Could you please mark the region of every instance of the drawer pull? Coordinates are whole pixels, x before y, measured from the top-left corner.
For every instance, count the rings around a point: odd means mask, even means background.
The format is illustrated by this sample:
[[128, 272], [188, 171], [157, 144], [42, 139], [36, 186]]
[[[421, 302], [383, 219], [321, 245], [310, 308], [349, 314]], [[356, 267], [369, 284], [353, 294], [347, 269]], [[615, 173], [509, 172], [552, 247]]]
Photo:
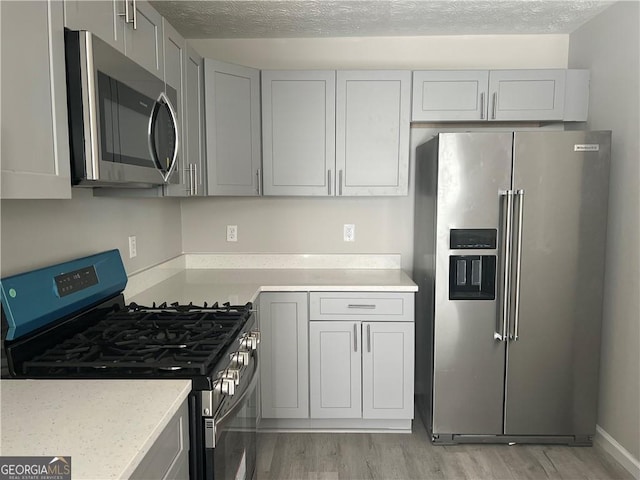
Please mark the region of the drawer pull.
[[375, 309], [377, 305], [373, 304], [349, 304], [348, 303], [347, 308], [354, 309]]

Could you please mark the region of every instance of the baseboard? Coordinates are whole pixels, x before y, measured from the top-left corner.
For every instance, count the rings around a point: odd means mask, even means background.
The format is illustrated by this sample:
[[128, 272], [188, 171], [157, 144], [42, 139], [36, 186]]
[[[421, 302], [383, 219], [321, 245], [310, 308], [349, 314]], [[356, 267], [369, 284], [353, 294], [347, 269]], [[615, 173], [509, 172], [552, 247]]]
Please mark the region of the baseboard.
[[598, 425], [596, 425], [596, 434], [593, 442], [597, 444], [613, 457], [617, 461], [636, 479], [640, 479], [640, 461], [636, 458], [603, 429]]

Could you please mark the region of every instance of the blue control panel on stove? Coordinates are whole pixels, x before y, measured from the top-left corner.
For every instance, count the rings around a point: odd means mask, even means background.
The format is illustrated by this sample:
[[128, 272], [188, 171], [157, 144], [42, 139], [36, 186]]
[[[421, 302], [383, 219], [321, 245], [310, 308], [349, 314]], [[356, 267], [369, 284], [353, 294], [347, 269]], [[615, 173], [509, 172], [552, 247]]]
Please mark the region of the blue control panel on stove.
[[0, 297], [4, 314], [8, 325], [6, 340], [15, 340], [35, 330], [121, 293], [127, 284], [127, 277], [119, 251], [114, 249], [86, 257], [0, 279]]

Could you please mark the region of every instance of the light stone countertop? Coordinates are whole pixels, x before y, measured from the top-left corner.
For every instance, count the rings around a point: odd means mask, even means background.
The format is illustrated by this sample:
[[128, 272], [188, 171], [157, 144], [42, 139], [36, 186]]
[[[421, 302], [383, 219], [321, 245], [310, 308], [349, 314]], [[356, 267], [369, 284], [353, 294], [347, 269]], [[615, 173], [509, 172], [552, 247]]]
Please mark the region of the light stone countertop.
[[172, 302], [201, 304], [206, 301], [210, 304], [214, 302], [240, 304], [256, 300], [260, 292], [325, 291], [392, 292], [415, 292], [418, 288], [408, 275], [399, 269], [186, 269], [125, 300], [148, 306], [153, 302]]
[[4, 380], [0, 381], [0, 422], [1, 433], [0, 454], [4, 456], [71, 456], [71, 471], [73, 480], [92, 480], [126, 479], [130, 476], [191, 391], [191, 380]]

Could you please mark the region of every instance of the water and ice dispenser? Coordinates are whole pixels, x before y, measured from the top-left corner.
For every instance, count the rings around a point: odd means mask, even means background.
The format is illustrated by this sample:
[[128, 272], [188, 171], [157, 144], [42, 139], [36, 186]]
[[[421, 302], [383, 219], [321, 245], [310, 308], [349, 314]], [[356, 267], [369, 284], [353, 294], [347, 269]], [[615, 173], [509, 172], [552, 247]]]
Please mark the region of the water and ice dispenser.
[[[449, 255], [449, 300], [494, 300], [496, 291], [496, 255]], [[497, 250], [497, 229], [450, 229], [450, 249], [455, 250], [463, 249], [484, 250]]]

